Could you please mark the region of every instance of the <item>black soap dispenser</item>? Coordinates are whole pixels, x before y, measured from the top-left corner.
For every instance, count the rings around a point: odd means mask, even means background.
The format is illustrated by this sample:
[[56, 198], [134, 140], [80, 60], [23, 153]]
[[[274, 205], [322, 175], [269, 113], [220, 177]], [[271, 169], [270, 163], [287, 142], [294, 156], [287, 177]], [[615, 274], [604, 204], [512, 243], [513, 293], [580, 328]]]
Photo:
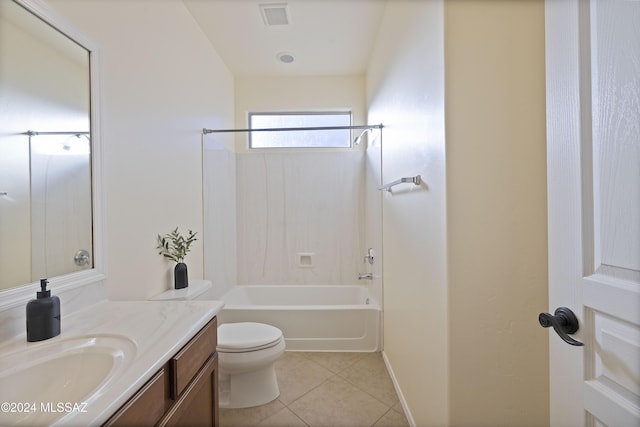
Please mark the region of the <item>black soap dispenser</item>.
[[61, 323], [60, 318], [60, 299], [56, 296], [51, 296], [50, 290], [46, 289], [48, 283], [48, 279], [40, 279], [41, 291], [37, 292], [37, 298], [29, 301], [26, 307], [26, 318], [27, 340], [29, 342], [42, 341], [59, 335]]

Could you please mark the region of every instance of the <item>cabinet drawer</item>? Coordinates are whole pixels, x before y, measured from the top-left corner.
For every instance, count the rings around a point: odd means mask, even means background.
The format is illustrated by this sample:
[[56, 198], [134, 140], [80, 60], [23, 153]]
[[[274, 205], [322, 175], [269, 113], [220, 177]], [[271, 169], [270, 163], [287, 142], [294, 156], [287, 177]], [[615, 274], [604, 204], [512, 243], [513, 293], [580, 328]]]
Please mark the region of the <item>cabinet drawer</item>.
[[165, 384], [168, 380], [164, 369], [161, 369], [122, 407], [103, 425], [110, 427], [121, 426], [130, 427], [139, 426], [148, 426], [155, 425], [165, 412]]
[[217, 368], [218, 362], [217, 353], [214, 353], [196, 375], [193, 381], [187, 386], [185, 390], [176, 402], [166, 414], [164, 418], [158, 423], [158, 427], [209, 426], [218, 426], [218, 419], [217, 410], [218, 406], [217, 395], [217, 389], [218, 385], [217, 376]]
[[172, 374], [171, 391], [171, 397], [176, 400], [191, 381], [195, 375], [216, 350], [217, 342], [217, 319], [214, 318], [188, 343], [170, 360]]

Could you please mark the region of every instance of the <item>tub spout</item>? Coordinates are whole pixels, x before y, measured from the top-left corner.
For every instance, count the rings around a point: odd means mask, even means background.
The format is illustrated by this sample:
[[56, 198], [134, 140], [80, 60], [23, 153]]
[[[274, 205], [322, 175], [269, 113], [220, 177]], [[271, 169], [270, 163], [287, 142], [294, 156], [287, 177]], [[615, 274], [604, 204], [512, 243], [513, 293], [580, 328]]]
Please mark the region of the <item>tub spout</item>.
[[374, 278], [373, 273], [360, 273], [358, 276], [358, 280], [373, 280]]

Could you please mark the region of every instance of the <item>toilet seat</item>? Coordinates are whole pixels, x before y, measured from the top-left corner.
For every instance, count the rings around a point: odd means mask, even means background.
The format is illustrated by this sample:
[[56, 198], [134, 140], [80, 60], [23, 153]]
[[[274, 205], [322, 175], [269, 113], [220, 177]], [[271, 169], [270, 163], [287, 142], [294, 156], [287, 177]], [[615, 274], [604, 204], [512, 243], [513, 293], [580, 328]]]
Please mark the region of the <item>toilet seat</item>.
[[223, 324], [218, 327], [218, 340], [217, 349], [219, 352], [232, 353], [239, 353], [256, 351], [276, 346], [283, 338], [281, 330], [273, 326], [265, 324], [252, 322], [241, 322], [237, 323], [229, 323]]

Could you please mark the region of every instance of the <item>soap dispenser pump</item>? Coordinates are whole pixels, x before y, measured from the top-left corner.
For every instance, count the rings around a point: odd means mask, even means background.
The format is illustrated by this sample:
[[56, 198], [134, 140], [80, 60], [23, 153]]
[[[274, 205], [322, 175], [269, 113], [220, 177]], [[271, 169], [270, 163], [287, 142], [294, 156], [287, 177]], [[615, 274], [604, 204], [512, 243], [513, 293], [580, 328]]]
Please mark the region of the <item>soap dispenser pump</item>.
[[59, 335], [61, 323], [60, 318], [60, 302], [58, 296], [51, 296], [51, 291], [46, 289], [48, 283], [48, 279], [40, 279], [41, 291], [37, 291], [37, 298], [29, 301], [26, 307], [26, 318], [27, 340], [29, 342], [42, 341]]

